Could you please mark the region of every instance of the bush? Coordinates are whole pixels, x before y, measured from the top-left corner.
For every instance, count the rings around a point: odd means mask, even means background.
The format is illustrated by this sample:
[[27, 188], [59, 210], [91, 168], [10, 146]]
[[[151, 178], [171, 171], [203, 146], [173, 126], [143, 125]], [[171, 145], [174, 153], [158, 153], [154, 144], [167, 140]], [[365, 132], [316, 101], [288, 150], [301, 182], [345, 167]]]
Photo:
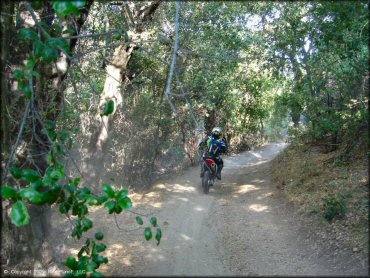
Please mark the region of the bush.
[[324, 204], [323, 205], [324, 214], [324, 218], [329, 221], [335, 218], [342, 218], [345, 214], [347, 210], [347, 209], [344, 198], [337, 198], [336, 196], [332, 195], [331, 196], [325, 197], [323, 199]]

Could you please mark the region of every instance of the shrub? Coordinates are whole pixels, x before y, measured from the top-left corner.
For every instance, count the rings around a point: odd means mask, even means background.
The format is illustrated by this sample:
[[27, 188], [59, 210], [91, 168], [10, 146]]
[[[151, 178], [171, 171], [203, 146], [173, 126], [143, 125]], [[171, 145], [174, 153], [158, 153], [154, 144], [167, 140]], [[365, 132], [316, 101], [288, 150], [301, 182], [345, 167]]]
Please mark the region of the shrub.
[[345, 214], [347, 210], [347, 209], [344, 198], [339, 198], [334, 195], [330, 195], [332, 196], [324, 197], [323, 200], [323, 206], [324, 218], [329, 221], [335, 218], [342, 218]]

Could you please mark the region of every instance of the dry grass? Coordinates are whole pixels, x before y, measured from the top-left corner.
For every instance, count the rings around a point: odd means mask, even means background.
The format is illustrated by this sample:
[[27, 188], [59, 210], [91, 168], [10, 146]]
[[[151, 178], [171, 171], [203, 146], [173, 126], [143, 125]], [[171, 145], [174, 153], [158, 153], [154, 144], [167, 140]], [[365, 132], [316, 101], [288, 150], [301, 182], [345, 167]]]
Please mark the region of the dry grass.
[[[346, 243], [353, 248], [365, 251], [368, 246], [369, 191], [368, 166], [368, 162], [366, 156], [366, 148], [357, 148], [351, 155], [351, 159], [350, 163], [344, 163], [339, 159], [342, 149], [328, 153], [323, 153], [321, 148], [317, 146], [297, 145], [292, 145], [287, 149], [273, 161], [273, 176], [278, 188], [282, 190], [289, 201], [293, 202], [301, 213], [315, 217], [320, 220], [319, 223], [330, 226], [331, 230], [340, 231], [340, 237], [344, 238]], [[325, 220], [325, 216], [326, 209], [324, 205], [325, 199], [330, 196], [335, 200], [345, 205], [346, 209], [343, 217], [338, 216], [329, 221]]]

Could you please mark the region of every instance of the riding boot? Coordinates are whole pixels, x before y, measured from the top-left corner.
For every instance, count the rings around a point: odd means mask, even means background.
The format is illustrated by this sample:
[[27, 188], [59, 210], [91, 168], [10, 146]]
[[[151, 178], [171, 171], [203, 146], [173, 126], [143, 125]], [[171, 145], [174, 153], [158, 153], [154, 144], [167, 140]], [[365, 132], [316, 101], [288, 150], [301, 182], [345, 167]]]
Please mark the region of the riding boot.
[[221, 180], [221, 169], [219, 166], [216, 174], [217, 179], [220, 180]]
[[222, 161], [218, 167], [217, 166], [217, 171], [216, 175], [217, 179], [221, 180], [221, 171], [223, 167], [223, 163]]

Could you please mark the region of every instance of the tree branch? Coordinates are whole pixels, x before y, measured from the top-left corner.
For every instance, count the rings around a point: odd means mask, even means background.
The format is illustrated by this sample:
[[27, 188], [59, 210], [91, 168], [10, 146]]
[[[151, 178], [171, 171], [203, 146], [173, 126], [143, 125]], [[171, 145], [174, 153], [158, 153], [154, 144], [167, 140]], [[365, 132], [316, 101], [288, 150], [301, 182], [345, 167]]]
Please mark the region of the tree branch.
[[178, 40], [179, 22], [180, 4], [178, 0], [176, 3], [176, 15], [175, 36], [174, 49], [173, 53], [172, 62], [170, 66], [170, 70], [167, 82], [167, 84], [165, 96], [171, 107], [174, 112], [177, 113], [176, 107], [174, 105], [170, 99], [171, 88], [172, 80], [176, 62], [176, 59], [178, 47]]
[[26, 110], [23, 116], [22, 123], [21, 121], [20, 129], [17, 136], [16, 143], [13, 145], [10, 157], [9, 158], [8, 162], [4, 170], [1, 182], [2, 184], [7, 180], [7, 176], [9, 169], [11, 166], [14, 159], [14, 156], [17, 150], [20, 143], [20, 141], [22, 137], [24, 129], [28, 114], [29, 114], [30, 106], [31, 102], [29, 100], [26, 107]]

